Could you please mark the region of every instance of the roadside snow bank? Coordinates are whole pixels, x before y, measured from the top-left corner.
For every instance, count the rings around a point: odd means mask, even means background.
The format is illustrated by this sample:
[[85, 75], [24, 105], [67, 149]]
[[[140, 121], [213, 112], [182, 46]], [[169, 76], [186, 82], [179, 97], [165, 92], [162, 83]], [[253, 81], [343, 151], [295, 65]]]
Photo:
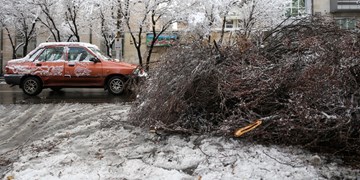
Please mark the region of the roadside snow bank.
[[[268, 147], [257, 145], [245, 144], [233, 139], [225, 139], [216, 137], [196, 136], [187, 137], [173, 136], [161, 136], [149, 133], [145, 130], [130, 125], [127, 121], [129, 106], [120, 104], [91, 105], [87, 104], [64, 104], [60, 105], [32, 105], [0, 106], [1, 115], [0, 124], [0, 132], [9, 132], [13, 129], [17, 129], [16, 135], [11, 136], [6, 133], [1, 134], [4, 142], [9, 143], [9, 148], [4, 143], [0, 146], [1, 156], [14, 155], [13, 150], [19, 158], [12, 158], [13, 162], [8, 171], [3, 174], [4, 178], [12, 177], [17, 180], [38, 179], [172, 179], [231, 179], [318, 179], [341, 178], [355, 179], [360, 178], [359, 171], [339, 167], [334, 163], [330, 164], [323, 158], [294, 148]], [[28, 124], [33, 121], [42, 123], [35, 128]], [[46, 115], [35, 115], [30, 113], [36, 109]], [[17, 114], [19, 118], [4, 116], [5, 111], [10, 116]], [[26, 138], [21, 132], [34, 136]], [[16, 144], [21, 144], [21, 146], [11, 146]]]

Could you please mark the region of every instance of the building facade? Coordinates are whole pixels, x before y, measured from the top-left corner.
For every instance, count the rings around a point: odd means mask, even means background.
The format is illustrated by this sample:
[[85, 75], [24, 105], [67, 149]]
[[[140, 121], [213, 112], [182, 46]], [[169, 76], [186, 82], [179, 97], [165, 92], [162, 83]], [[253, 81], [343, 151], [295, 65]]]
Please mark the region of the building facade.
[[359, 29], [360, 15], [360, 1], [358, 0], [313, 0], [313, 7], [312, 14], [314, 15], [325, 16], [333, 19], [337, 23], [340, 28], [352, 30]]

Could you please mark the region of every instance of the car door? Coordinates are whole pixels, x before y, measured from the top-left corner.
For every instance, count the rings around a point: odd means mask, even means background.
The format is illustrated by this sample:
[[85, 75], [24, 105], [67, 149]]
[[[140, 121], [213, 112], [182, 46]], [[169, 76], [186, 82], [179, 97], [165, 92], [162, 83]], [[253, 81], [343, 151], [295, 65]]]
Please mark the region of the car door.
[[65, 54], [64, 47], [46, 47], [41, 53], [41, 54], [37, 56], [34, 62], [33, 71], [32, 69], [32, 74], [35, 75], [39, 76], [42, 80], [44, 84], [42, 85], [47, 86], [57, 86], [62, 85], [63, 81], [64, 72]]
[[96, 62], [92, 61], [96, 56], [90, 52], [87, 48], [83, 47], [68, 47], [68, 51], [67, 55], [68, 59], [65, 63], [65, 70], [64, 79], [69, 86], [94, 86], [96, 87], [103, 86], [102, 75], [102, 62]]

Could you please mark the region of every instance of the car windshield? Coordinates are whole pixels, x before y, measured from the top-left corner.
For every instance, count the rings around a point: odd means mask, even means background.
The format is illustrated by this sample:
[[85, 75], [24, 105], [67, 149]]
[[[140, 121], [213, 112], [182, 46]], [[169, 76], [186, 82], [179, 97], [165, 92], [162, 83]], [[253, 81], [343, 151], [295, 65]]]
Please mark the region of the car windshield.
[[27, 55], [27, 57], [30, 61], [34, 61], [35, 58], [41, 53], [44, 48], [38, 48], [40, 49], [36, 49], [31, 52]]
[[87, 47], [92, 51], [99, 57], [104, 60], [111, 60], [111, 58], [104, 54], [98, 49], [93, 47]]

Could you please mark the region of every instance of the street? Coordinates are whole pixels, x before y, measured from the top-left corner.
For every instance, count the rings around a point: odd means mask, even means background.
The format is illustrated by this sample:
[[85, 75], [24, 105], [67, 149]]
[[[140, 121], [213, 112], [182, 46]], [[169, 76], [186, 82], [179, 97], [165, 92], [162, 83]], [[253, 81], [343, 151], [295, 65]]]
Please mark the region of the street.
[[24, 94], [21, 89], [17, 86], [11, 87], [4, 82], [0, 80], [0, 104], [38, 104], [45, 103], [45, 104], [52, 103], [109, 103], [130, 102], [135, 98], [131, 95], [127, 94], [119, 96], [115, 96], [110, 94], [102, 88], [64, 88], [59, 92], [55, 92], [50, 89], [45, 89], [37, 96], [29, 96]]
[[[119, 96], [115, 96], [110, 94], [102, 88], [65, 88], [58, 92], [53, 91], [50, 89], [44, 89], [38, 96], [29, 96], [24, 94], [22, 90], [17, 86], [12, 87], [5, 83], [4, 79], [0, 77], [0, 109], [6, 110], [0, 113], [0, 127], [4, 128], [0, 134], [1, 139], [0, 144], [0, 180], [4, 175], [3, 173], [11, 166], [7, 166], [8, 159], [11, 162], [15, 161], [19, 156], [13, 153], [20, 147], [28, 145], [28, 142], [32, 142], [42, 138], [54, 130], [61, 130], [62, 125], [66, 127], [72, 124], [80, 123], [85, 119], [92, 119], [91, 116], [97, 117], [107, 117], [105, 114], [122, 109], [125, 104], [134, 100], [133, 94], [126, 94]], [[60, 113], [69, 112], [61, 116], [61, 121], [48, 123], [56, 112]], [[92, 112], [88, 112], [84, 114], [74, 114], [74, 112], [79, 112], [82, 108], [89, 109], [93, 109]], [[68, 124], [65, 122], [77, 116], [76, 120]], [[13, 109], [23, 108], [20, 112], [12, 113]], [[43, 119], [45, 123], [40, 122], [40, 119]], [[80, 107], [75, 110], [73, 106]], [[61, 124], [59, 128], [57, 122]], [[13, 124], [8, 126], [6, 124]], [[102, 107], [106, 107], [104, 110]], [[64, 107], [66, 110], [62, 110]]]

